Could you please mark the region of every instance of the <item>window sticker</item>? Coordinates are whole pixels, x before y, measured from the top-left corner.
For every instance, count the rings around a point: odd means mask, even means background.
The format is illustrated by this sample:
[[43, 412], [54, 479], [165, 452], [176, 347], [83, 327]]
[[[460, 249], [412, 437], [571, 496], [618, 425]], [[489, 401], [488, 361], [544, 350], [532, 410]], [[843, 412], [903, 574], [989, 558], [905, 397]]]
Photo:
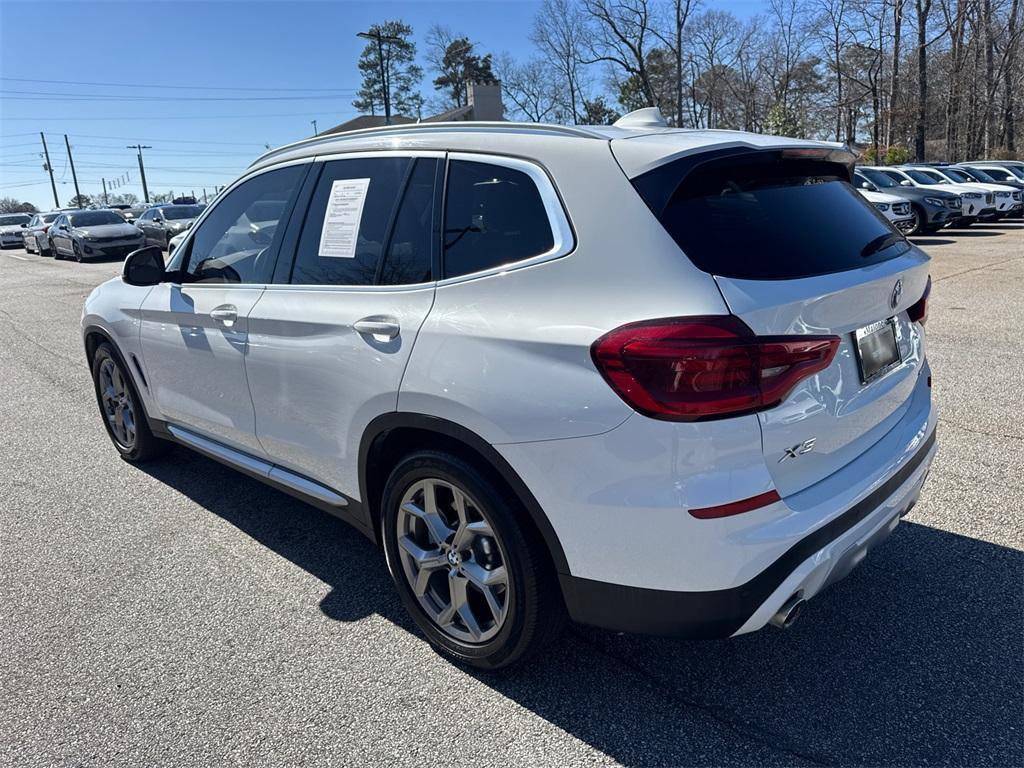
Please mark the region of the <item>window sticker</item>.
[[355, 258], [356, 249], [362, 213], [368, 191], [370, 178], [337, 180], [333, 181], [322, 227], [318, 255], [323, 258]]

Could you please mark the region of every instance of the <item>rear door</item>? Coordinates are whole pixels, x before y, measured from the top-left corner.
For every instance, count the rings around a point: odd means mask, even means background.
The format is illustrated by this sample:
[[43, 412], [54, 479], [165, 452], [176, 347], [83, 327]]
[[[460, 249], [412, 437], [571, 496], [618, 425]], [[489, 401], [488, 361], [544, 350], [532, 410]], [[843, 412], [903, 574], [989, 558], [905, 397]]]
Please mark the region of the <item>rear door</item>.
[[371, 418], [396, 409], [402, 376], [416, 337], [434, 301], [434, 263], [440, 235], [436, 191], [444, 153], [374, 153], [325, 159], [316, 182], [300, 201], [292, 221], [298, 229], [293, 264], [284, 263], [249, 315], [249, 351], [245, 362], [256, 411], [257, 435], [268, 456], [276, 463], [351, 496], [358, 496], [357, 463], [359, 442]]
[[687, 255], [702, 270], [712, 273], [730, 309], [758, 335], [836, 335], [842, 342], [830, 367], [802, 381], [779, 406], [759, 413], [765, 461], [782, 496], [799, 491], [837, 471], [876, 443], [905, 414], [923, 362], [921, 328], [910, 321], [906, 310], [924, 295], [928, 279], [927, 256], [894, 231], [885, 219], [848, 184], [844, 167], [821, 160], [789, 158], [777, 153], [750, 153], [702, 165], [688, 174], [665, 205], [659, 217]]

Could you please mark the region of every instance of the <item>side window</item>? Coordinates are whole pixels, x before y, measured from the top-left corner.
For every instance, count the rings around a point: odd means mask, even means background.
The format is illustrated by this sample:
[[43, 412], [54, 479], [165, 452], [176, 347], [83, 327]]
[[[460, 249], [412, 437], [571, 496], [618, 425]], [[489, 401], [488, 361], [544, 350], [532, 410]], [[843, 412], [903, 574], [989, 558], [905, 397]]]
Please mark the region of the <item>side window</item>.
[[406, 187], [390, 238], [385, 259], [379, 274], [379, 283], [385, 285], [406, 285], [427, 282], [432, 279], [432, 258], [434, 238], [434, 191], [438, 160], [421, 158], [415, 161], [415, 165]]
[[139, 221], [143, 221], [147, 220], [152, 217], [151, 216], [151, 211], [147, 210], [139, 217]]
[[307, 169], [306, 165], [294, 165], [260, 174], [236, 187], [216, 205], [191, 237], [182, 261], [191, 282], [261, 283], [270, 280], [284, 228], [284, 217]]
[[493, 164], [453, 159], [449, 166], [444, 229], [444, 277], [452, 277], [488, 269], [543, 254], [554, 246], [554, 235], [539, 192], [530, 176], [518, 170]]
[[398, 200], [413, 160], [407, 157], [380, 157], [336, 160], [325, 164], [312, 196], [298, 245], [290, 282], [294, 284], [362, 286], [375, 284], [391, 221], [397, 208]]

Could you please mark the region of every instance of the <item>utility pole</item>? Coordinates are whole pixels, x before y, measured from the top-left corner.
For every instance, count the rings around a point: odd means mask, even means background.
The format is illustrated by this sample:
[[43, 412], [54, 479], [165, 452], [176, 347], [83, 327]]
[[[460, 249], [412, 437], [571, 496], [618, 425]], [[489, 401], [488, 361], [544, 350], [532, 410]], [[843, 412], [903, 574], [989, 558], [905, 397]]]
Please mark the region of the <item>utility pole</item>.
[[136, 149], [141, 179], [144, 195], [144, 199], [147, 204], [150, 200], [144, 169], [142, 150], [153, 147], [146, 145], [136, 144], [138, 145], [127, 145], [127, 148]]
[[71, 168], [76, 195], [76, 207], [81, 209], [81, 197], [80, 193], [70, 145], [67, 134], [64, 134], [69, 163]]
[[380, 67], [381, 85], [386, 125], [391, 125], [390, 94], [390, 89], [384, 59], [383, 43], [401, 43], [402, 39], [395, 36], [391, 36], [382, 34], [379, 28], [371, 28], [371, 31], [357, 33], [357, 37], [373, 40], [377, 42], [378, 58]]
[[101, 178], [102, 184], [103, 184], [103, 188], [104, 204], [105, 206], [109, 204], [107, 193], [107, 189], [106, 182], [105, 178]]
[[317, 120], [313, 119], [311, 122], [313, 126], [314, 130], [314, 136], [318, 135]]
[[207, 201], [207, 193], [205, 188], [202, 189], [203, 195], [203, 197], [204, 205]]
[[60, 209], [60, 204], [57, 192], [54, 178], [52, 165], [51, 165], [44, 133], [40, 131], [40, 134], [44, 151], [45, 163], [45, 167], [49, 174], [54, 200], [54, 205], [55, 209]]

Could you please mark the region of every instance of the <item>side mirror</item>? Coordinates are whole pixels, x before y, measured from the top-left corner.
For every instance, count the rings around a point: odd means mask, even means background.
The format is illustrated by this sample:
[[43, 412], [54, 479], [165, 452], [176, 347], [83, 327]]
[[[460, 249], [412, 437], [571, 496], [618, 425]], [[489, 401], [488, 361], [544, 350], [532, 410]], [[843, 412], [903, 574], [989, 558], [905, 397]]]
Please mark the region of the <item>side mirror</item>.
[[123, 267], [122, 278], [127, 284], [137, 286], [150, 286], [158, 284], [166, 279], [166, 273], [162, 251], [159, 246], [149, 246], [134, 251], [127, 256]]
[[28, 223], [22, 223], [21, 226], [21, 228], [26, 228], [28, 227]]
[[909, 180], [905, 179], [900, 181], [900, 185], [905, 187], [909, 187], [913, 186], [912, 182]]

